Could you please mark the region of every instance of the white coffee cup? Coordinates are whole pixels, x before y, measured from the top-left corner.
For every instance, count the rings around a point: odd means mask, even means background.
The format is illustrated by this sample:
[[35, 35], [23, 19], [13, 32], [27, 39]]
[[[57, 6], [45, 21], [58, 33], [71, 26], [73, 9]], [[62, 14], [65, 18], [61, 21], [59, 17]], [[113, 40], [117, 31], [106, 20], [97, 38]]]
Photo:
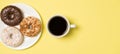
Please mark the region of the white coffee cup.
[[[77, 26], [74, 24], [70, 24], [70, 23], [66, 17], [61, 15], [56, 15], [52, 16], [49, 20], [47, 24], [47, 29], [51, 35], [57, 38], [60, 38], [66, 36], [69, 32], [71, 28], [75, 28]], [[54, 19], [52, 18], [56, 18], [54, 17], [58, 16], [64, 19], [65, 20], [67, 25], [66, 29], [63, 34], [59, 35], [56, 35], [51, 32], [49, 27], [49, 23], [52, 22], [50, 21]], [[60, 28], [60, 27], [59, 26], [59, 28]]]

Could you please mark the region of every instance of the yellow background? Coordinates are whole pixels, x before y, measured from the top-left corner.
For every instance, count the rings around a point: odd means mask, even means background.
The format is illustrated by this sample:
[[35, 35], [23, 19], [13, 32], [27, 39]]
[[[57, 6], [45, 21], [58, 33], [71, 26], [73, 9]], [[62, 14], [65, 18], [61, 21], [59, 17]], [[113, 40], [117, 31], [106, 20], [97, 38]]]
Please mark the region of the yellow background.
[[[43, 32], [41, 37], [37, 43], [32, 47], [28, 49], [22, 50], [13, 50], [8, 48], [4, 46], [0, 43], [0, 54], [120, 54], [120, 0], [0, 0], [0, 10], [7, 5], [13, 3], [24, 3], [30, 5], [38, 11], [42, 18], [43, 22]], [[51, 36], [48, 32], [46, 26], [48, 19], [52, 16], [56, 14], [61, 14], [67, 17], [71, 23], [73, 23], [77, 25], [78, 26], [74, 29], [71, 29], [70, 33], [65, 37], [63, 38], [58, 39]]]

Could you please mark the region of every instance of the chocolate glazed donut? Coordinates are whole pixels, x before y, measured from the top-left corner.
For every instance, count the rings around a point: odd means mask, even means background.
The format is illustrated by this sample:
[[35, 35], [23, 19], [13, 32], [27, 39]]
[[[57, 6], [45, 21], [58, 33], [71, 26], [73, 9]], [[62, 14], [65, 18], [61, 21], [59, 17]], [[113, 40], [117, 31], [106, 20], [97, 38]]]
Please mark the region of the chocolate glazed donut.
[[17, 7], [16, 6], [8, 5], [10, 6], [6, 6], [6, 7], [2, 9], [1, 14], [1, 18], [4, 23], [10, 26], [14, 26], [17, 25], [22, 21], [23, 17], [22, 11]]

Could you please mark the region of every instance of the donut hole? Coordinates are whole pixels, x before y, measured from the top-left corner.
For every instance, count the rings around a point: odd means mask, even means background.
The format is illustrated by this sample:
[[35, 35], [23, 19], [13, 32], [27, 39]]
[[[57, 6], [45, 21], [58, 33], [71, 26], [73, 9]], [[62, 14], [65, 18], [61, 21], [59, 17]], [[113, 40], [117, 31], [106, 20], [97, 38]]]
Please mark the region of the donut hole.
[[29, 26], [28, 24], [28, 29], [32, 29], [33, 28], [31, 24]]
[[11, 20], [13, 20], [15, 16], [15, 14], [11, 12], [9, 13], [8, 14], [8, 18]]
[[10, 34], [10, 38], [12, 39], [13, 38], [13, 34]]

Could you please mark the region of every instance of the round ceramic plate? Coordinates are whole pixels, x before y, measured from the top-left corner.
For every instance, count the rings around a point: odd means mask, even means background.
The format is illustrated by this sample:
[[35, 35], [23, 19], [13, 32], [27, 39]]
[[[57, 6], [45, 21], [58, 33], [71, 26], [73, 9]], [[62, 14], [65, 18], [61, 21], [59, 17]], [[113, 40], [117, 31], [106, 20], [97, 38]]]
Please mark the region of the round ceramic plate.
[[[33, 37], [24, 36], [24, 41], [20, 46], [16, 47], [12, 47], [8, 46], [1, 41], [4, 45], [12, 49], [20, 50], [28, 48], [32, 46], [37, 42], [40, 37], [42, 32], [42, 27], [40, 32], [37, 36]], [[33, 16], [37, 18], [41, 21], [41, 25], [42, 23], [42, 21], [40, 16], [38, 12], [33, 8], [32, 7], [22, 3], [16, 3], [12, 4], [9, 4], [15, 6], [21, 9], [24, 15], [24, 17]], [[2, 20], [0, 18], [0, 33], [7, 27], [9, 26], [5, 24], [4, 24]], [[20, 28], [20, 25], [16, 26], [14, 27]]]

